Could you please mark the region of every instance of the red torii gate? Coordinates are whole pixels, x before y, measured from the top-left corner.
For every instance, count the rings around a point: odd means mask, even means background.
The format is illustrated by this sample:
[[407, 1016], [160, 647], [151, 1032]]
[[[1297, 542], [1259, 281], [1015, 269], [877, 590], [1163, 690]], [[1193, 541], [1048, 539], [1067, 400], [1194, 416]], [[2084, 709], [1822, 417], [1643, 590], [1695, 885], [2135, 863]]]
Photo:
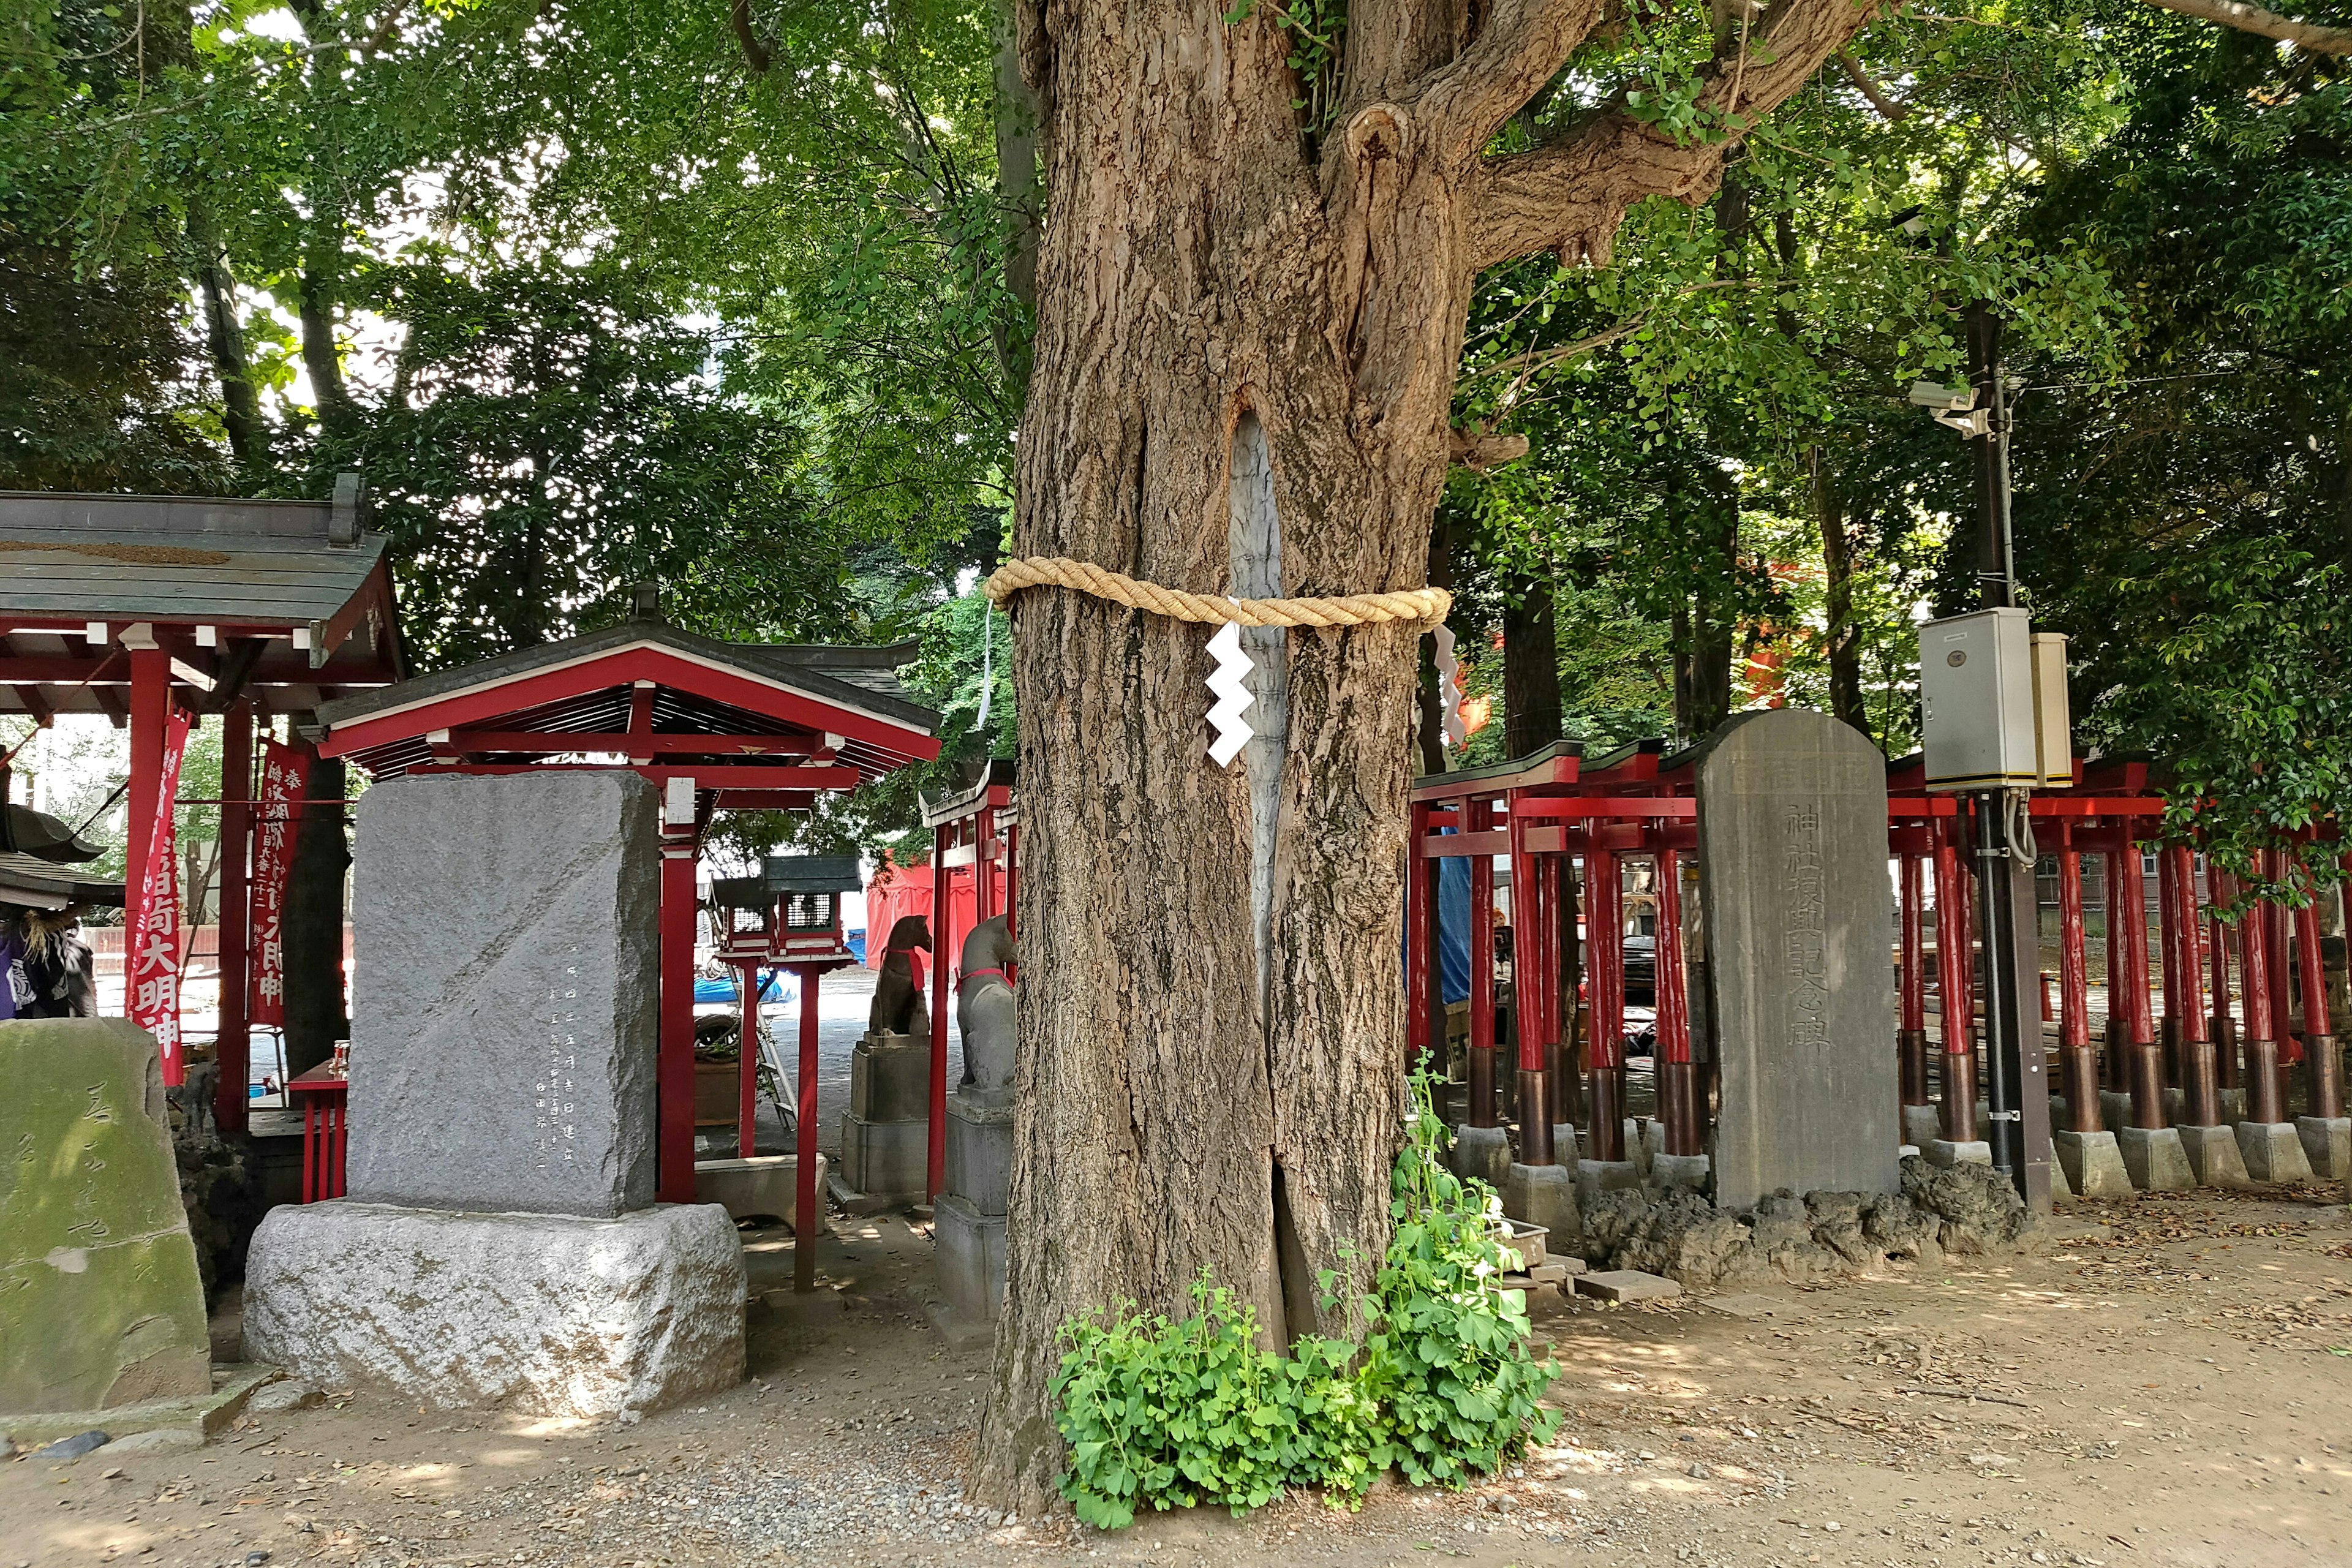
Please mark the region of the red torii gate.
[[[808, 809], [824, 791], [844, 790], [939, 753], [938, 715], [898, 696], [893, 669], [914, 657], [912, 645], [870, 648], [721, 643], [642, 617], [600, 631], [416, 679], [320, 708], [321, 756], [346, 756], [377, 778], [405, 773], [512, 773], [558, 768], [629, 768], [662, 789], [658, 1196], [667, 1203], [694, 1200], [693, 982], [699, 837], [713, 811], [724, 807]], [[814, 1005], [814, 984], [803, 984], [803, 1006]]]

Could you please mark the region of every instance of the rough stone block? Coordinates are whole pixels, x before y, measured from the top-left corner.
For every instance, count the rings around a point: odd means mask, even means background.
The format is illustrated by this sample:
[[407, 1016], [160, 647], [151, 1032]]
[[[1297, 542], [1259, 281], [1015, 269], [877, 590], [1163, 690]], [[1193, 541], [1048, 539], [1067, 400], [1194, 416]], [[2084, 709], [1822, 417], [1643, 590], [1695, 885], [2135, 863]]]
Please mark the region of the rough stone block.
[[1507, 1128], [1482, 1128], [1465, 1124], [1454, 1129], [1451, 1164], [1458, 1177], [1481, 1179], [1500, 1192], [1512, 1158]]
[[2099, 1099], [2104, 1126], [2110, 1131], [2130, 1126], [2134, 1118], [2131, 1098], [2128, 1093], [2108, 1089], [2101, 1089]]
[[150, 1036], [122, 1020], [54, 1019], [0, 1022], [0, 1412], [91, 1411], [212, 1391], [205, 1307], [171, 1141], [157, 1047]]
[[1576, 1165], [1576, 1191], [1580, 1213], [1591, 1212], [1603, 1193], [1617, 1191], [1639, 1191], [1643, 1184], [1639, 1168], [1631, 1161], [1606, 1162], [1582, 1158]]
[[2219, 1089], [2218, 1093], [2219, 1106], [2223, 1123], [2233, 1126], [2248, 1118], [2247, 1090], [2242, 1088]]
[[919, 1202], [928, 1191], [928, 1125], [921, 1121], [867, 1121], [845, 1113], [841, 1125], [841, 1177], [853, 1191], [871, 1198], [899, 1202]]
[[[696, 1196], [698, 1203], [719, 1205], [733, 1220], [788, 1220], [796, 1208], [798, 1155], [794, 1154], [698, 1161], [695, 1166]], [[829, 1161], [821, 1153], [817, 1157], [817, 1182], [822, 1192], [827, 1178]]]
[[2321, 1178], [2343, 1180], [2352, 1176], [2352, 1118], [2326, 1118], [2299, 1115], [2294, 1124], [2313, 1173]]
[[2313, 1173], [2295, 1126], [2291, 1123], [2264, 1123], [2240, 1121], [2234, 1131], [2249, 1177], [2255, 1183], [2285, 1183], [2310, 1180]]
[[1505, 1212], [1512, 1219], [1546, 1228], [1548, 1252], [1572, 1250], [1580, 1237], [1580, 1221], [1573, 1167], [1559, 1164], [1530, 1166], [1514, 1162], [1508, 1166], [1502, 1193]]
[[2232, 1126], [2182, 1125], [2175, 1129], [2182, 1140], [2183, 1152], [2199, 1185], [2225, 1188], [2242, 1188], [2252, 1185]]
[[273, 1209], [255, 1235], [248, 1258], [244, 1324], [247, 1352], [327, 1387], [374, 1387], [430, 1408], [503, 1408], [540, 1415], [594, 1418], [645, 1412], [730, 1388], [743, 1379], [746, 1268], [733, 1223], [719, 1205], [663, 1205], [609, 1220], [536, 1214], [462, 1215], [340, 1200]]
[[2053, 1146], [2070, 1194], [2094, 1198], [2128, 1197], [2136, 1184], [2117, 1143], [2117, 1135], [2113, 1131], [2081, 1132], [2061, 1130], [2053, 1132]]
[[612, 1216], [650, 1205], [655, 1196], [659, 847], [656, 792], [626, 771], [492, 776], [443, 775], [392, 779], [369, 789], [357, 807], [352, 901], [355, 955], [347, 1183], [352, 1200], [458, 1211]]
[[853, 1050], [849, 1113], [868, 1121], [929, 1121], [930, 1042], [898, 1034], [869, 1035], [863, 1037]]
[[977, 1104], [960, 1093], [948, 1096], [944, 1177], [947, 1190], [961, 1196], [981, 1215], [1001, 1216], [1007, 1211], [1013, 1152], [1013, 1108]]
[[1682, 1191], [1696, 1194], [1704, 1193], [1710, 1175], [1711, 1163], [1707, 1155], [1676, 1155], [1661, 1152], [1654, 1157], [1646, 1184], [1658, 1191]]
[[982, 1215], [969, 1203], [954, 1194], [940, 1194], [935, 1207], [934, 1231], [939, 1283], [950, 1315], [965, 1322], [994, 1322], [1004, 1294], [1006, 1221], [1003, 1215]]
[[2053, 1200], [2071, 1200], [2077, 1195], [2070, 1184], [2064, 1165], [2054, 1159], [2049, 1165], [2051, 1186], [2051, 1196]]
[[1936, 1138], [1928, 1141], [1922, 1148], [1923, 1156], [1928, 1164], [1945, 1168], [1970, 1163], [1990, 1165], [1991, 1162], [1990, 1143], [1986, 1141], [1959, 1142]]
[[1556, 1163], [1572, 1169], [1580, 1158], [1580, 1151], [1577, 1129], [1570, 1123], [1555, 1123], [1553, 1127], [1553, 1152]]
[[1930, 1105], [1903, 1106], [1903, 1138], [1905, 1142], [1914, 1146], [1924, 1146], [1926, 1142], [1940, 1136], [1940, 1121], [1937, 1106]]
[[2141, 1190], [2184, 1191], [2193, 1188], [2198, 1182], [2179, 1131], [2173, 1128], [2146, 1129], [2126, 1125], [2113, 1134], [2132, 1185]]
[[1584, 1274], [1575, 1278], [1574, 1283], [1577, 1292], [1613, 1302], [1627, 1302], [1676, 1298], [1682, 1294], [1682, 1287], [1674, 1279], [1630, 1269], [1614, 1269]]
[[1897, 1024], [1893, 971], [1889, 963], [1885, 845], [1874, 826], [1887, 819], [1885, 760], [1864, 735], [1820, 712], [1786, 709], [1741, 714], [1710, 736], [1696, 766], [1698, 856], [1706, 908], [1707, 1004], [1720, 1059], [1721, 1103], [1713, 1152], [1718, 1204], [1739, 1209], [1777, 1190], [1890, 1193], [1899, 1188], [1898, 1061], [1889, 1046]]

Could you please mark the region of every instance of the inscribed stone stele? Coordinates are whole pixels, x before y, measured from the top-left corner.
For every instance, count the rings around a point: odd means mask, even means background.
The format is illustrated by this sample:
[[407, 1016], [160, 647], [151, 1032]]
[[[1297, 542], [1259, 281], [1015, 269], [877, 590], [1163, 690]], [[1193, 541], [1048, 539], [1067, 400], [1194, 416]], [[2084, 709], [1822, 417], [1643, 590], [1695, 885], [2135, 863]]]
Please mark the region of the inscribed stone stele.
[[436, 775], [392, 779], [370, 788], [357, 805], [353, 882], [354, 971], [347, 1183], [352, 1200], [457, 1211], [538, 1213], [608, 1217], [650, 1205], [655, 1191], [659, 866], [657, 793], [636, 774], [617, 769], [497, 776]]
[[0, 1021], [0, 1413], [90, 1411], [212, 1391], [205, 1307], [169, 1131], [158, 1048], [151, 1036], [122, 1019], [72, 1019]]
[[1697, 766], [1697, 825], [1712, 1010], [1721, 1058], [1721, 1105], [1714, 1159], [1718, 1206], [1742, 1209], [1777, 1190], [1887, 1193], [1898, 1189], [1900, 1139], [1885, 758], [1853, 728], [1810, 710], [1776, 710], [1741, 715], [1711, 736]]

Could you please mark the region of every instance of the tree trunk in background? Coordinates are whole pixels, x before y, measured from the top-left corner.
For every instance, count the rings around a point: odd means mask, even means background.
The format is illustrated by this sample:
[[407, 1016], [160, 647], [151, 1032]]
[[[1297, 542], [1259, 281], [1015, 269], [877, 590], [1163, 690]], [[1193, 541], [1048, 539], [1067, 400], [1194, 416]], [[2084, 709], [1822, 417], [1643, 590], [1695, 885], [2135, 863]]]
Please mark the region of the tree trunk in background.
[[1818, 446], [1808, 449], [1807, 458], [1825, 566], [1825, 633], [1831, 715], [1877, 742], [1869, 726], [1861, 673], [1861, 629], [1853, 614], [1853, 556], [1849, 521], [1839, 490]]
[[1561, 738], [1563, 724], [1559, 649], [1552, 584], [1548, 576], [1526, 575], [1514, 578], [1504, 613], [1504, 690], [1506, 750], [1511, 758], [1522, 757]]
[[[1367, 0], [1349, 10], [1343, 68], [1303, 89], [1275, 6], [1228, 24], [1225, 0], [1055, 0], [1024, 73], [1045, 103], [1048, 212], [1039, 253], [1037, 332], [1020, 447], [1016, 554], [1071, 557], [1166, 585], [1220, 595], [1268, 576], [1285, 595], [1320, 596], [1421, 585], [1450, 449], [1449, 412], [1471, 289], [1479, 268], [1538, 250], [1603, 261], [1626, 207], [1651, 194], [1704, 201], [1735, 138], [1683, 145], [1620, 113], [1602, 113], [1527, 153], [1485, 157], [1492, 134], [1555, 75], [1600, 14], [1590, 0]], [[1017, 916], [1024, 949], [1007, 1291], [973, 1487], [981, 1500], [1031, 1510], [1049, 1504], [1063, 1458], [1049, 1404], [1065, 1323], [1126, 1300], [1174, 1312], [1202, 1268], [1257, 1309], [1267, 1343], [1318, 1324], [1314, 1271], [1339, 1267], [1364, 1286], [1388, 1236], [1388, 1180], [1402, 1111], [1402, 893], [1417, 637], [1410, 626], [1289, 630], [1278, 638], [1287, 727], [1255, 752], [1278, 773], [1216, 768], [1206, 757], [1206, 644], [1213, 631], [1050, 587], [1013, 601], [1024, 856]], [[1709, 62], [1701, 104], [1747, 119], [1793, 93], [1869, 15], [1843, 0], [1790, 0], [1770, 11], [1743, 57]], [[1328, 126], [1301, 126], [1301, 98], [1333, 105]]]
[[[1432, 775], [1449, 771], [1451, 761], [1445, 742], [1444, 699], [1437, 660], [1437, 640], [1434, 631], [1420, 637], [1419, 692], [1415, 728], [1421, 773]], [[1431, 585], [1453, 589], [1455, 578], [1454, 554], [1456, 543], [1455, 530], [1443, 512], [1433, 525], [1428, 562], [1428, 580]]]
[[208, 353], [222, 394], [225, 431], [238, 466], [252, 473], [268, 467], [268, 426], [263, 423], [245, 348], [233, 278], [216, 224], [204, 201], [189, 201], [185, 228], [205, 324]]
[[305, 805], [297, 828], [295, 858], [289, 873], [284, 916], [285, 1000], [285, 1053], [289, 1074], [299, 1074], [330, 1057], [336, 1041], [349, 1038], [350, 1026], [344, 1002], [343, 927], [346, 878], [351, 862], [344, 826], [346, 766], [341, 760], [316, 759], [314, 752], [306, 799], [338, 804]]
[[1676, 731], [1688, 742], [1701, 741], [1727, 721], [1734, 705], [1732, 664], [1737, 644], [1738, 497], [1736, 486], [1712, 458], [1701, 453], [1692, 464], [1685, 482], [1669, 490], [1669, 500], [1686, 503], [1683, 531], [1699, 545], [1699, 560], [1688, 609], [1677, 608], [1674, 623]]

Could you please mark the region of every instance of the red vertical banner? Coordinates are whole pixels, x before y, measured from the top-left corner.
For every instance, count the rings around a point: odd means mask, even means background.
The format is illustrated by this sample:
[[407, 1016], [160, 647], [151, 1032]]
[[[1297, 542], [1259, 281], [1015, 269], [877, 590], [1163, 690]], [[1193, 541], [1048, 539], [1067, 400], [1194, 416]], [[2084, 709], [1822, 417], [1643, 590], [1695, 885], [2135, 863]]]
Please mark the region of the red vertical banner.
[[182, 1083], [184, 1068], [180, 1025], [180, 995], [182, 925], [177, 861], [174, 804], [189, 727], [188, 715], [173, 705], [166, 715], [154, 817], [149, 824], [131, 824], [131, 831], [146, 833], [148, 848], [142, 875], [126, 924], [126, 1011], [131, 1021], [152, 1035], [158, 1043], [164, 1082], [173, 1087]]
[[250, 1023], [256, 1026], [282, 1028], [284, 1021], [284, 906], [295, 849], [295, 837], [308, 784], [310, 759], [304, 752], [271, 740], [266, 742], [256, 797], [255, 848], [251, 883], [251, 942], [254, 955]]

